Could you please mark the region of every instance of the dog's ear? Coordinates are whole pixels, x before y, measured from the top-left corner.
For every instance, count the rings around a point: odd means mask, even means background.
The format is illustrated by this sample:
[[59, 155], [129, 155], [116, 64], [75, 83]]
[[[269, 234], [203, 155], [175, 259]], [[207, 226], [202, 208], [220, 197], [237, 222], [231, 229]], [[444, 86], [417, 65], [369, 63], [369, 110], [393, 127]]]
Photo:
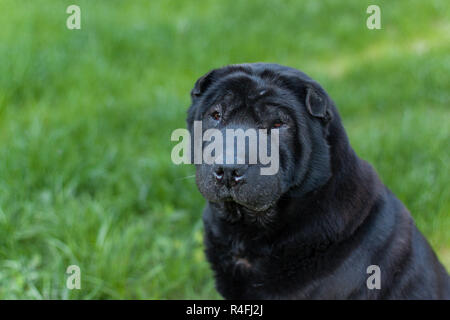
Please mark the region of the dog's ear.
[[289, 68], [282, 72], [282, 83], [292, 90], [304, 105], [311, 116], [321, 119], [324, 123], [328, 123], [333, 118], [333, 103], [331, 99], [319, 83], [313, 80], [303, 72]]
[[214, 80], [214, 75], [216, 71], [216, 69], [210, 71], [198, 79], [195, 84], [193, 89], [191, 91], [191, 96], [192, 100], [194, 100], [202, 95], [206, 90], [212, 83]]
[[306, 86], [306, 90], [305, 103], [307, 109], [310, 114], [315, 117], [324, 120], [326, 123], [332, 119], [331, 105], [331, 101], [327, 93], [318, 84], [313, 82], [309, 82]]

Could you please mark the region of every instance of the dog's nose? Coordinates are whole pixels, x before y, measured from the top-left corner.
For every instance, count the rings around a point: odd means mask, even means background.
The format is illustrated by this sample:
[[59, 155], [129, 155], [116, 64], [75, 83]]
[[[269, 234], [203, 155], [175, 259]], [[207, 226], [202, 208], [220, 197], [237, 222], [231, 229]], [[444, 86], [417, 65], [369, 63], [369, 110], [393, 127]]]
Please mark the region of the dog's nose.
[[245, 173], [248, 167], [247, 165], [221, 165], [223, 166], [218, 166], [214, 168], [213, 173], [214, 176], [217, 181], [226, 185], [227, 186], [233, 186], [239, 183], [242, 183], [245, 179]]

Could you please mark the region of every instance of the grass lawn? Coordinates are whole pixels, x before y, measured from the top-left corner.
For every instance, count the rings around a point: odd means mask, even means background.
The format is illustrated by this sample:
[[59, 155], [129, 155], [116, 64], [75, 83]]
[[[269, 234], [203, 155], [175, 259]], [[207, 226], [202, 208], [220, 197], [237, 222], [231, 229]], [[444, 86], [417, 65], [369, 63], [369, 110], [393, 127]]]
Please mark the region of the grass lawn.
[[[301, 69], [322, 84], [337, 104], [353, 146], [360, 156], [372, 163], [385, 183], [405, 204], [445, 265], [450, 270], [450, 89], [450, 6], [448, 1], [375, 1], [381, 8], [382, 30], [368, 30], [366, 8], [374, 1], [173, 1], [1, 0], [0, 5], [0, 299], [75, 299], [133, 298], [142, 299], [221, 298], [215, 291], [211, 272], [203, 254], [201, 212], [204, 202], [194, 183], [192, 166], [175, 166], [170, 159], [172, 130], [185, 127], [185, 114], [190, 101], [189, 92], [197, 78], [212, 68], [232, 63], [264, 61], [280, 63]], [[73, 263], [81, 268], [82, 290], [67, 290], [65, 269]], [[66, 7], [75, 3], [81, 7], [82, 30], [67, 30]]]

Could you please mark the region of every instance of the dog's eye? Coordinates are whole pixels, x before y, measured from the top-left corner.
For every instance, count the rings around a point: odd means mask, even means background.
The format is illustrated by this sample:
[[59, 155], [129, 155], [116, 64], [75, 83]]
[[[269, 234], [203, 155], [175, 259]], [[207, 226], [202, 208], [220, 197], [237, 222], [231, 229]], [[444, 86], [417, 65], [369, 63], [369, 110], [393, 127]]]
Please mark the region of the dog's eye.
[[212, 114], [211, 112], [211, 118], [212, 118], [217, 121], [219, 121], [221, 117], [221, 116], [220, 112], [216, 111], [215, 110]]
[[284, 124], [280, 121], [276, 121], [272, 124], [272, 128], [279, 128]]

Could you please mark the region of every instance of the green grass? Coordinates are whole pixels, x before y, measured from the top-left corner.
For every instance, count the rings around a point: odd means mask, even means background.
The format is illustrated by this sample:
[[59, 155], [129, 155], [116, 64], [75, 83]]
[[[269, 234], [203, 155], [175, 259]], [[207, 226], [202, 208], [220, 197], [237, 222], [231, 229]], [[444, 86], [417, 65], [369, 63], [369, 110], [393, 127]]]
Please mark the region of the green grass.
[[[1, 0], [0, 5], [0, 298], [48, 298], [52, 299], [127, 298], [149, 299], [220, 298], [215, 290], [211, 272], [203, 254], [201, 212], [204, 203], [191, 178], [193, 167], [172, 165], [170, 133], [176, 128], [184, 127], [190, 89], [197, 78], [210, 69], [231, 63], [264, 61], [280, 63], [301, 69], [322, 83], [338, 105], [353, 146], [359, 155], [373, 164], [388, 187], [404, 202], [448, 269], [450, 265], [450, 156], [449, 152], [450, 138], [450, 7], [447, 1], [375, 1], [381, 6], [382, 30], [367, 30], [365, 8], [374, 1], [203, 1], [199, 2], [157, 1], [83, 1]], [[66, 7], [75, 2], [81, 6], [83, 29], [71, 31], [65, 27]], [[66, 290], [66, 267], [72, 264], [81, 266], [82, 290]]]

